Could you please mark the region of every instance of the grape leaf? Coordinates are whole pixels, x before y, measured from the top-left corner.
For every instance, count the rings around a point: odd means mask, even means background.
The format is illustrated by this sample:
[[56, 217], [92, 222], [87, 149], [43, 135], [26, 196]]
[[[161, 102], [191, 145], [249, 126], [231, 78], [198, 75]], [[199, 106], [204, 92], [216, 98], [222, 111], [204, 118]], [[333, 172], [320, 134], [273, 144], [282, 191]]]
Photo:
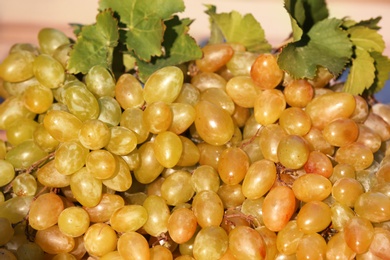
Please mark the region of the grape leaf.
[[352, 65], [343, 89], [346, 92], [356, 95], [361, 94], [367, 89], [374, 83], [375, 75], [375, 71], [374, 60], [366, 50], [362, 49], [356, 49], [355, 52], [356, 57], [352, 61]]
[[193, 60], [198, 59], [202, 57], [202, 51], [194, 39], [188, 34], [189, 26], [193, 21], [187, 18], [180, 20], [178, 16], [174, 16], [172, 19], [165, 21], [166, 30], [164, 36], [163, 46], [165, 51], [163, 56], [157, 57], [153, 57], [151, 61], [147, 62], [138, 58], [137, 63], [139, 73], [139, 77], [142, 82], [145, 82], [150, 75], [159, 68], [172, 65], [176, 65]]
[[302, 35], [306, 33], [312, 28], [314, 24], [322, 20], [328, 18], [329, 14], [325, 0], [284, 0], [284, 6], [290, 16], [293, 32], [294, 39], [295, 41], [300, 39]]
[[102, 65], [108, 68], [111, 68], [112, 58], [114, 48], [117, 46], [119, 37], [117, 21], [109, 10], [98, 14], [96, 18], [96, 24], [83, 26], [75, 44], [71, 52], [67, 68], [68, 72], [76, 74], [79, 73], [87, 73], [92, 66], [97, 65]]
[[381, 29], [382, 28], [378, 25], [380, 21], [382, 18], [381, 16], [377, 16], [379, 17], [369, 19], [367, 20], [363, 20], [359, 22], [349, 19], [345, 19], [343, 23], [343, 27], [349, 28], [355, 26], [361, 26], [366, 27], [370, 29], [377, 30]]
[[216, 22], [212, 17], [212, 15], [216, 14], [216, 6], [212, 5], [205, 5], [207, 8], [208, 9], [204, 12], [209, 15], [210, 32], [210, 36], [208, 41], [210, 44], [223, 43], [224, 41], [225, 40], [222, 32], [218, 26]]
[[170, 18], [174, 13], [184, 11], [184, 4], [183, 0], [109, 0], [100, 0], [99, 5], [99, 10], [112, 9], [120, 18], [120, 22], [126, 25], [125, 31], [127, 48], [135, 53], [138, 58], [149, 62], [153, 56], [161, 56], [163, 53], [161, 46], [163, 39], [165, 29], [164, 20]]
[[352, 44], [346, 32], [340, 29], [341, 20], [333, 18], [331, 19], [327, 19], [317, 22], [303, 38], [299, 41], [290, 43], [283, 49], [278, 58], [278, 63], [281, 69], [286, 70], [293, 78], [305, 78], [312, 79], [316, 75], [317, 67], [320, 66], [327, 68], [333, 75], [337, 75], [341, 73], [352, 54]]
[[375, 64], [376, 71], [376, 75], [374, 83], [370, 88], [369, 91], [371, 94], [379, 91], [385, 86], [386, 82], [386, 81], [390, 79], [390, 59], [386, 56], [385, 56], [380, 53], [376, 52], [372, 52], [370, 53], [371, 57], [375, 60], [374, 66]]
[[382, 36], [375, 30], [367, 27], [359, 26], [355, 26], [353, 27], [352, 27], [347, 30], [350, 35], [350, 39], [357, 48], [361, 48], [369, 52], [374, 51], [382, 53], [384, 51], [385, 47], [385, 43]]
[[209, 8], [206, 13], [209, 14], [211, 22], [218, 28], [227, 42], [231, 42], [243, 44], [247, 49], [248, 51], [257, 52], [269, 52], [272, 48], [272, 47], [265, 38], [265, 34], [263, 29], [258, 21], [257, 21], [252, 14], [247, 14], [243, 16], [239, 13], [235, 11], [228, 13], [216, 13], [216, 8], [214, 7]]

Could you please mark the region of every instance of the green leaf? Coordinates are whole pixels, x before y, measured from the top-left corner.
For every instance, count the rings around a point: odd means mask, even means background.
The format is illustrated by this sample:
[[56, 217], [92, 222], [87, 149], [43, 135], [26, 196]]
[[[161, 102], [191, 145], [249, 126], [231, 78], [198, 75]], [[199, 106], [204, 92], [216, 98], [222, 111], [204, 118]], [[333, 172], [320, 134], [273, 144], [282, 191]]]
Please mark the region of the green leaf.
[[174, 16], [173, 19], [165, 21], [166, 30], [164, 36], [163, 46], [165, 50], [165, 55], [158, 57], [154, 57], [150, 62], [146, 62], [140, 59], [137, 59], [137, 64], [139, 72], [139, 77], [142, 82], [145, 82], [152, 73], [162, 67], [173, 65], [178, 65], [193, 60], [198, 59], [202, 57], [202, 51], [194, 39], [188, 34], [189, 26], [193, 21], [189, 19], [184, 19], [180, 20], [178, 16]]
[[205, 5], [207, 8], [208, 9], [204, 12], [209, 15], [210, 31], [210, 36], [208, 41], [210, 44], [223, 43], [225, 39], [224, 38], [223, 34], [213, 18], [212, 17], [217, 14], [216, 11], [216, 6], [212, 5]]
[[346, 81], [344, 85], [344, 91], [355, 95], [361, 94], [367, 89], [374, 83], [375, 75], [375, 71], [374, 60], [366, 50], [356, 49], [355, 53], [357, 57], [352, 60], [352, 65]]
[[363, 20], [357, 23], [356, 22], [356, 26], [362, 26], [367, 27], [374, 30], [378, 30], [382, 28], [378, 25], [380, 21], [382, 18], [380, 15], [379, 17], [373, 18], [367, 20]]
[[376, 70], [376, 75], [375, 80], [373, 86], [369, 89], [370, 93], [375, 93], [381, 90], [385, 86], [386, 82], [386, 81], [390, 79], [390, 61], [389, 57], [385, 56], [380, 53], [376, 52], [371, 52], [370, 54], [372, 58], [373, 58], [375, 62], [374, 63]]
[[74, 35], [78, 37], [80, 34], [82, 30], [82, 29], [84, 26], [83, 24], [73, 23], [68, 24], [73, 28], [73, 31]]
[[285, 8], [290, 15], [293, 32], [294, 40], [299, 40], [303, 34], [307, 33], [313, 26], [313, 25], [322, 20], [328, 18], [329, 14], [325, 0], [285, 0], [284, 3]]
[[352, 45], [346, 32], [340, 29], [341, 20], [332, 18], [334, 19], [327, 19], [317, 22], [308, 33], [301, 40], [289, 44], [283, 49], [278, 58], [278, 63], [281, 69], [286, 70], [293, 78], [306, 78], [311, 79], [315, 77], [318, 65], [326, 68], [334, 75], [340, 74], [349, 60], [352, 54]]
[[238, 43], [242, 44], [246, 47], [248, 51], [257, 52], [269, 52], [272, 48], [272, 47], [265, 38], [265, 34], [263, 29], [258, 21], [254, 17], [252, 14], [247, 14], [243, 16], [239, 13], [235, 11], [228, 13], [215, 13], [215, 8], [213, 12], [209, 7], [208, 13], [212, 22], [220, 31], [227, 42]]
[[350, 34], [350, 39], [357, 48], [360, 48], [365, 50], [369, 52], [373, 51], [380, 52], [380, 53], [384, 51], [385, 47], [385, 43], [382, 36], [375, 30], [367, 27], [361, 26], [355, 26], [348, 29], [348, 33]]
[[101, 65], [111, 69], [113, 50], [117, 46], [119, 37], [117, 21], [109, 10], [98, 14], [96, 18], [96, 24], [83, 26], [78, 38], [70, 54], [70, 57], [67, 68], [69, 73], [83, 73], [83, 74], [87, 73], [92, 66], [97, 65]]
[[184, 11], [184, 4], [183, 0], [109, 0], [100, 0], [99, 5], [100, 10], [112, 9], [120, 18], [120, 22], [126, 25], [125, 31], [126, 39], [126, 43], [128, 50], [133, 51], [138, 58], [149, 62], [153, 56], [160, 56], [163, 54], [161, 46], [165, 30], [164, 21], [170, 18], [174, 13]]

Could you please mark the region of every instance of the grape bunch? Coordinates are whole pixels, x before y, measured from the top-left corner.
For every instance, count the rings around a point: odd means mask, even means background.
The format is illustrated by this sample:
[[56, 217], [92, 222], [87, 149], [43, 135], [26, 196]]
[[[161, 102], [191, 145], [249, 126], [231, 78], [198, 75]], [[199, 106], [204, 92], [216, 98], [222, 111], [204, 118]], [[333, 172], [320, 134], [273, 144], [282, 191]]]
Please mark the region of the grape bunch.
[[202, 48], [203, 58], [175, 66], [164, 66], [153, 73], [143, 85], [136, 73], [124, 72], [118, 76], [102, 65], [95, 65], [85, 74], [72, 74], [65, 69], [73, 43], [63, 32], [45, 27], [38, 33], [39, 47], [28, 43], [14, 44], [0, 66], [0, 74], [7, 97], [0, 107], [0, 129], [5, 130], [6, 140], [0, 141], [0, 255], [2, 259], [178, 259], [390, 259], [390, 105], [377, 103], [371, 98], [342, 92], [343, 82], [338, 82], [326, 68], [320, 68], [315, 79], [296, 79], [281, 69], [277, 62], [277, 52], [259, 54], [248, 51], [243, 45], [230, 43], [208, 44]]

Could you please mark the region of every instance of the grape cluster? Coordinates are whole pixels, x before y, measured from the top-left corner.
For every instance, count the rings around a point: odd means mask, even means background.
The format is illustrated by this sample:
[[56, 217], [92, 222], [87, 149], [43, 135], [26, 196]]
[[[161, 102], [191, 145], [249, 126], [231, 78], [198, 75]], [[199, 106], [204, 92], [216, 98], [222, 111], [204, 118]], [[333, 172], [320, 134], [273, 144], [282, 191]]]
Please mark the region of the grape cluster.
[[390, 259], [390, 110], [390, 106], [365, 98], [342, 92], [342, 83], [332, 81], [333, 76], [323, 68], [319, 68], [318, 76], [313, 80], [293, 79], [279, 68], [276, 53], [254, 54], [238, 44], [209, 44], [202, 48], [204, 58], [179, 66], [167, 66], [155, 71], [143, 85], [135, 73], [127, 72], [115, 77], [111, 71], [100, 65], [93, 66], [85, 76], [68, 74], [65, 67], [73, 44], [61, 31], [44, 27], [38, 34], [39, 46], [16, 43], [0, 66], [0, 74], [8, 96], [0, 106], [0, 128], [6, 131], [7, 140], [0, 142], [0, 255], [2, 259], [198, 259]]

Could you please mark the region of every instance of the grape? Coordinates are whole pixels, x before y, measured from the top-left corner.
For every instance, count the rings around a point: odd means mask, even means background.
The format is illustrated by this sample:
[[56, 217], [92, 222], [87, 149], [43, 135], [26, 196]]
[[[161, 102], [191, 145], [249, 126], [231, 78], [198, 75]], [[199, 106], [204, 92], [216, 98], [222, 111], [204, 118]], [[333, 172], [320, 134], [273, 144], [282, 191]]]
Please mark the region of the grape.
[[88, 171], [97, 179], [103, 180], [108, 179], [113, 177], [117, 174], [119, 166], [118, 160], [110, 151], [99, 149], [101, 150], [95, 150], [90, 152], [87, 156], [85, 160], [85, 164]]
[[6, 81], [11, 82], [18, 82], [28, 80], [34, 76], [33, 68], [33, 64], [35, 56], [32, 52], [28, 51], [21, 50], [16, 52], [11, 53], [4, 59], [0, 65], [0, 77]]
[[144, 225], [148, 219], [148, 215], [147, 211], [143, 206], [139, 205], [126, 205], [115, 210], [112, 214], [110, 218], [110, 224], [113, 229], [118, 232], [122, 233], [132, 231], [136, 231]]
[[1, 238], [0, 236], [0, 246], [2, 246], [8, 243], [12, 238], [14, 234], [14, 230], [8, 218], [0, 217], [0, 229], [2, 236]]
[[19, 95], [16, 96], [12, 96], [8, 98], [3, 102], [0, 105], [0, 129], [3, 130], [7, 128], [10, 125], [16, 120], [20, 118], [27, 118], [32, 119], [37, 115], [29, 110], [24, 106], [22, 97]]
[[196, 60], [196, 65], [200, 71], [207, 72], [214, 72], [223, 67], [232, 57], [234, 53], [234, 51], [232, 47], [228, 44], [208, 44], [202, 48], [203, 55], [202, 59]]
[[358, 254], [366, 252], [369, 248], [373, 238], [374, 234], [374, 228], [371, 222], [367, 219], [356, 216], [348, 220], [343, 229], [344, 233], [344, 238], [348, 247], [349, 247]]
[[250, 74], [253, 80], [258, 87], [263, 90], [268, 89], [273, 89], [282, 81], [284, 74], [282, 70], [278, 66], [276, 57], [271, 54], [266, 53], [264, 54], [260, 54], [252, 65], [251, 69]]
[[36, 162], [46, 157], [47, 153], [40, 148], [33, 140], [29, 139], [28, 139], [19, 144], [19, 145], [12, 147], [12, 149], [6, 154], [5, 159], [6, 160], [12, 164], [14, 168], [27, 168], [34, 164]]
[[264, 158], [274, 162], [279, 162], [279, 159], [277, 154], [278, 146], [280, 142], [287, 134], [281, 127], [280, 125], [276, 124], [270, 124], [261, 129], [259, 141], [261, 149], [262, 155], [263, 153]]
[[200, 93], [199, 89], [198, 89], [190, 83], [185, 83], [187, 82], [183, 83], [181, 90], [178, 96], [175, 100], [174, 102], [177, 103], [181, 103], [188, 104], [194, 106], [196, 105], [200, 98]]
[[121, 108], [117, 100], [113, 98], [108, 96], [103, 96], [105, 97], [101, 97], [97, 100], [99, 105], [99, 109], [100, 113], [99, 114], [98, 119], [105, 123], [109, 126], [115, 126], [119, 124], [121, 117]]
[[200, 157], [200, 153], [198, 147], [189, 138], [179, 135], [179, 137], [182, 143], [182, 147], [183, 149], [180, 157], [178, 163], [177, 161], [176, 166], [191, 166], [196, 165], [199, 161]]
[[131, 259], [148, 260], [150, 259], [150, 255], [149, 246], [147, 241], [144, 236], [136, 232], [126, 232], [119, 237], [117, 244], [117, 248], [119, 253], [123, 258], [124, 259]]
[[344, 232], [342, 231], [340, 232], [335, 234], [328, 242], [326, 252], [326, 259], [353, 259], [356, 255], [356, 254], [352, 249], [348, 247], [344, 238]]
[[335, 147], [328, 143], [324, 137], [321, 130], [317, 129], [319, 128], [312, 127], [309, 131], [305, 136], [303, 136], [306, 141], [307, 141], [311, 151], [319, 151], [325, 154], [329, 155], [333, 155], [335, 150]]
[[146, 209], [148, 216], [148, 220], [147, 218], [145, 225], [144, 223], [143, 229], [149, 234], [156, 237], [168, 231], [168, 220], [170, 216], [170, 211], [164, 199], [156, 195], [152, 195], [147, 197], [142, 206]]
[[74, 115], [70, 113], [65, 111], [55, 110], [51, 110], [44, 116], [43, 123], [45, 128], [51, 136], [60, 142], [73, 141], [78, 141], [78, 133], [82, 126], [82, 121]]
[[331, 122], [325, 126], [322, 132], [324, 137], [331, 145], [340, 147], [345, 146], [352, 143], [357, 139], [359, 134], [359, 130], [358, 126], [352, 119], [346, 118], [341, 118], [335, 120]]
[[187, 130], [191, 125], [194, 122], [196, 113], [194, 108], [192, 105], [185, 103], [171, 103], [170, 106], [172, 113], [173, 116], [171, 124], [168, 130], [177, 134], [181, 134]]
[[220, 107], [226, 111], [231, 115], [233, 114], [235, 108], [235, 104], [234, 103], [228, 94], [223, 89], [219, 88], [209, 88], [200, 93], [202, 94], [200, 96], [200, 101], [207, 101], [216, 105]]
[[311, 120], [307, 113], [303, 110], [297, 107], [292, 107], [285, 109], [281, 114], [279, 120], [279, 124], [287, 134], [292, 134], [302, 136], [306, 135], [310, 130], [311, 128]]
[[135, 170], [134, 173], [135, 178], [141, 183], [145, 184], [150, 183], [156, 179], [160, 174], [163, 170], [164, 168], [157, 160], [154, 155], [154, 144], [150, 142], [145, 142], [140, 146], [138, 151], [139, 151], [141, 163], [140, 167]]
[[218, 173], [215, 168], [209, 165], [204, 165], [197, 167], [193, 172], [191, 176], [191, 182], [192, 186], [196, 193], [198, 193], [203, 190], [211, 190], [215, 192], [217, 192], [219, 188], [220, 184], [220, 181]]
[[54, 160], [56, 170], [60, 173], [64, 175], [70, 175], [81, 169], [86, 163], [86, 159], [89, 155], [89, 150], [84, 147], [77, 142], [73, 141], [65, 142], [60, 144], [56, 151], [56, 156]]
[[335, 158], [335, 160], [339, 163], [343, 163], [352, 165], [356, 170], [362, 170], [367, 168], [371, 165], [374, 160], [373, 154], [371, 150], [367, 147], [361, 144], [355, 142], [348, 145], [339, 148], [336, 153]]
[[87, 252], [92, 256], [100, 257], [110, 252], [115, 250], [117, 245], [117, 237], [116, 233], [113, 228], [109, 225], [104, 223], [95, 223], [89, 227], [85, 233], [84, 238], [84, 245]]
[[312, 201], [314, 200], [321, 201], [327, 198], [331, 194], [332, 190], [332, 184], [329, 179], [321, 175], [317, 174], [304, 174], [296, 179], [292, 185], [292, 189], [297, 199], [306, 202]]
[[150, 248], [150, 259], [153, 260], [161, 259], [172, 260], [173, 258], [172, 252], [166, 247], [161, 245], [157, 245]]
[[29, 214], [29, 225], [37, 230], [44, 230], [57, 224], [59, 216], [64, 209], [64, 205], [60, 197], [53, 193], [47, 193], [41, 195], [35, 200], [31, 204]]
[[114, 97], [115, 93], [115, 83], [114, 79], [112, 75], [104, 66], [100, 65], [95, 65], [90, 69], [86, 75], [84, 81], [85, 79], [86, 86], [91, 93], [92, 93], [97, 97], [107, 96]]
[[14, 178], [15, 176], [15, 172], [14, 167], [9, 161], [5, 160], [0, 160], [0, 173], [1, 171], [0, 180], [0, 186], [4, 186], [11, 182]]
[[282, 165], [288, 168], [293, 169], [298, 169], [305, 165], [308, 159], [310, 154], [309, 147], [305, 139], [297, 135], [287, 135], [281, 139], [277, 147], [277, 155], [279, 160]]
[[99, 120], [95, 119], [84, 121], [82, 125], [78, 134], [79, 140], [82, 145], [86, 148], [92, 150], [98, 150], [106, 146], [110, 140], [111, 134], [109, 128], [106, 124]]
[[125, 205], [125, 201], [124, 200], [121, 196], [115, 194], [103, 193], [101, 199], [97, 205], [93, 207], [83, 207], [87, 212], [89, 216], [91, 222], [107, 222], [115, 211], [120, 208], [121, 208]]
[[55, 49], [64, 44], [70, 43], [70, 41], [66, 35], [61, 31], [53, 28], [42, 28], [38, 33], [38, 38], [39, 46], [40, 50], [44, 53], [51, 54], [53, 53]]
[[50, 108], [53, 103], [54, 100], [53, 93], [49, 88], [40, 84], [35, 84], [37, 85], [32, 85], [25, 90], [22, 96], [23, 98], [23, 102], [26, 108], [32, 112], [38, 114], [44, 113], [45, 112]]
[[265, 159], [254, 162], [250, 165], [246, 174], [243, 181], [242, 187], [242, 191], [246, 198], [251, 199], [257, 199], [261, 197], [267, 193], [273, 185], [276, 178], [276, 167], [273, 162]]
[[157, 101], [152, 103], [147, 106], [143, 113], [142, 117], [147, 130], [148, 131], [154, 134], [158, 134], [159, 133], [168, 130], [171, 125], [173, 118], [173, 113], [170, 107], [167, 103], [161, 101]]
[[36, 178], [32, 175], [28, 173], [22, 173], [15, 177], [12, 182], [12, 188], [14, 193], [18, 196], [32, 196], [36, 194], [37, 188], [37, 183]]
[[280, 90], [276, 89], [268, 89], [259, 93], [256, 97], [254, 104], [254, 114], [256, 121], [262, 125], [267, 125], [275, 123], [280, 117], [282, 113], [286, 107], [286, 102], [283, 94]]
[[224, 210], [223, 204], [220, 198], [217, 193], [211, 190], [203, 190], [196, 194], [193, 199], [192, 205], [192, 209], [197, 219], [198, 223], [201, 227], [214, 226], [219, 226], [221, 223], [223, 218]]
[[26, 217], [29, 212], [31, 204], [33, 200], [33, 196], [21, 196], [19, 197], [15, 197], [7, 200], [3, 203], [0, 204], [0, 217], [2, 218], [6, 218], [13, 224], [20, 222]]
[[81, 205], [88, 207], [93, 207], [97, 205], [101, 199], [102, 193], [102, 181], [97, 179], [90, 173], [86, 167], [82, 167], [81, 169], [72, 174], [70, 181], [70, 187], [73, 194], [75, 198], [79, 201]]
[[247, 51], [245, 51], [245, 48], [241, 49], [234, 48], [234, 53], [232, 57], [226, 64], [227, 69], [235, 76], [249, 76], [252, 65], [256, 59], [258, 54]]
[[191, 184], [191, 175], [189, 172], [182, 170], [178, 170], [171, 174], [162, 182], [161, 187], [161, 197], [165, 199], [168, 205], [172, 205], [175, 206], [188, 201], [192, 198], [194, 194], [194, 190]]
[[114, 89], [115, 93], [115, 97], [118, 102], [123, 109], [142, 107], [144, 103], [143, 94], [143, 89], [141, 84], [135, 77], [130, 74], [125, 73], [120, 76], [117, 81]]
[[229, 233], [229, 248], [237, 259], [265, 259], [266, 253], [266, 246], [264, 241], [262, 237], [258, 232], [253, 229], [249, 227], [242, 226], [238, 226]]
[[349, 178], [341, 178], [334, 183], [332, 189], [332, 195], [335, 200], [340, 203], [352, 208], [354, 205], [357, 199], [360, 195], [364, 193], [364, 189], [360, 182], [355, 179]]
[[297, 216], [297, 223], [300, 230], [306, 234], [309, 234], [322, 231], [331, 223], [331, 211], [328, 205], [321, 201], [310, 201], [301, 207], [301, 208]]
[[17, 259], [24, 260], [28, 260], [32, 259], [34, 260], [43, 259], [44, 257], [44, 252], [36, 243], [28, 242], [27, 242], [18, 247], [17, 252], [16, 250]]
[[42, 248], [43, 251], [50, 254], [67, 253], [71, 251], [75, 246], [75, 242], [74, 238], [66, 235], [61, 232], [57, 224], [46, 229], [37, 231], [35, 239], [35, 243]]
[[69, 236], [73, 237], [77, 237], [82, 235], [86, 232], [90, 225], [90, 219], [87, 211], [80, 207], [73, 206], [65, 208], [58, 217], [58, 226], [61, 232]]
[[302, 79], [300, 80], [294, 80], [287, 84], [284, 89], [283, 91], [286, 101], [286, 103], [292, 107], [304, 108], [312, 100], [314, 96], [314, 92], [313, 87], [307, 80]]
[[227, 147], [224, 145], [214, 145], [205, 142], [197, 144], [197, 146], [200, 152], [199, 164], [202, 165], [209, 165], [215, 169], [219, 168], [218, 167], [218, 163], [220, 155], [225, 149]]
[[57, 188], [61, 188], [66, 187], [70, 185], [70, 175], [65, 175], [61, 173], [56, 169], [55, 164], [55, 160], [53, 160], [40, 167], [37, 171], [36, 176], [40, 184], [41, 184], [47, 187]]
[[325, 240], [321, 235], [317, 233], [312, 233], [314, 234], [307, 234], [302, 237], [299, 242], [297, 247], [296, 254], [297, 259], [305, 259], [316, 258], [318, 257], [324, 259], [326, 258], [326, 253], [327, 245]]
[[171, 168], [176, 165], [180, 158], [182, 154], [183, 149], [183, 145], [179, 136], [174, 133], [170, 131], [165, 131], [157, 134], [153, 142], [154, 155], [159, 163], [166, 168]]
[[321, 175], [327, 178], [328, 178], [332, 175], [333, 171], [333, 166], [331, 161], [328, 157], [328, 156], [323, 153], [319, 151], [311, 151], [305, 164], [304, 163], [304, 168], [306, 172], [307, 173], [311, 173]]
[[181, 208], [173, 211], [168, 220], [168, 230], [169, 234], [173, 241], [179, 244], [185, 243], [191, 239], [196, 232], [197, 224], [197, 220], [195, 215], [192, 210], [185, 208]]
[[33, 72], [36, 79], [44, 86], [48, 88], [53, 89], [60, 87], [60, 85], [64, 83], [65, 79], [65, 71], [63, 67], [60, 62], [55, 59], [51, 56], [47, 54], [41, 54], [34, 59], [33, 66]]
[[258, 93], [260, 92], [255, 85], [252, 79], [248, 76], [237, 76], [232, 78], [227, 82], [226, 87], [226, 92], [234, 102], [235, 104], [246, 108], [250, 108], [254, 107], [255, 100]]
[[304, 235], [304, 234], [298, 225], [297, 221], [295, 220], [290, 220], [283, 229], [278, 232], [276, 240], [276, 244], [278, 251], [284, 254], [289, 255], [295, 254], [297, 251], [298, 246], [302, 239]]
[[248, 170], [249, 166], [249, 158], [245, 152], [241, 149], [236, 147], [231, 147], [233, 148], [228, 148], [223, 151], [219, 157], [218, 168], [218, 172], [221, 179], [225, 184], [232, 185], [240, 183], [244, 178]]
[[[225, 89], [226, 87], [227, 82], [225, 78], [218, 74], [213, 72], [201, 72], [191, 78], [191, 83], [197, 90], [201, 92], [209, 88], [218, 88]], [[200, 98], [200, 92], [199, 94], [199, 100]]]
[[196, 259], [219, 259], [226, 251], [228, 247], [229, 240], [228, 236], [223, 228], [216, 226], [209, 226], [201, 229], [198, 233], [195, 239], [194, 243], [193, 254]]
[[390, 220], [390, 198], [382, 193], [378, 192], [373, 192], [369, 191], [360, 195], [355, 202], [354, 207], [354, 211], [361, 217], [363, 217], [375, 223], [378, 222], [382, 222]]

